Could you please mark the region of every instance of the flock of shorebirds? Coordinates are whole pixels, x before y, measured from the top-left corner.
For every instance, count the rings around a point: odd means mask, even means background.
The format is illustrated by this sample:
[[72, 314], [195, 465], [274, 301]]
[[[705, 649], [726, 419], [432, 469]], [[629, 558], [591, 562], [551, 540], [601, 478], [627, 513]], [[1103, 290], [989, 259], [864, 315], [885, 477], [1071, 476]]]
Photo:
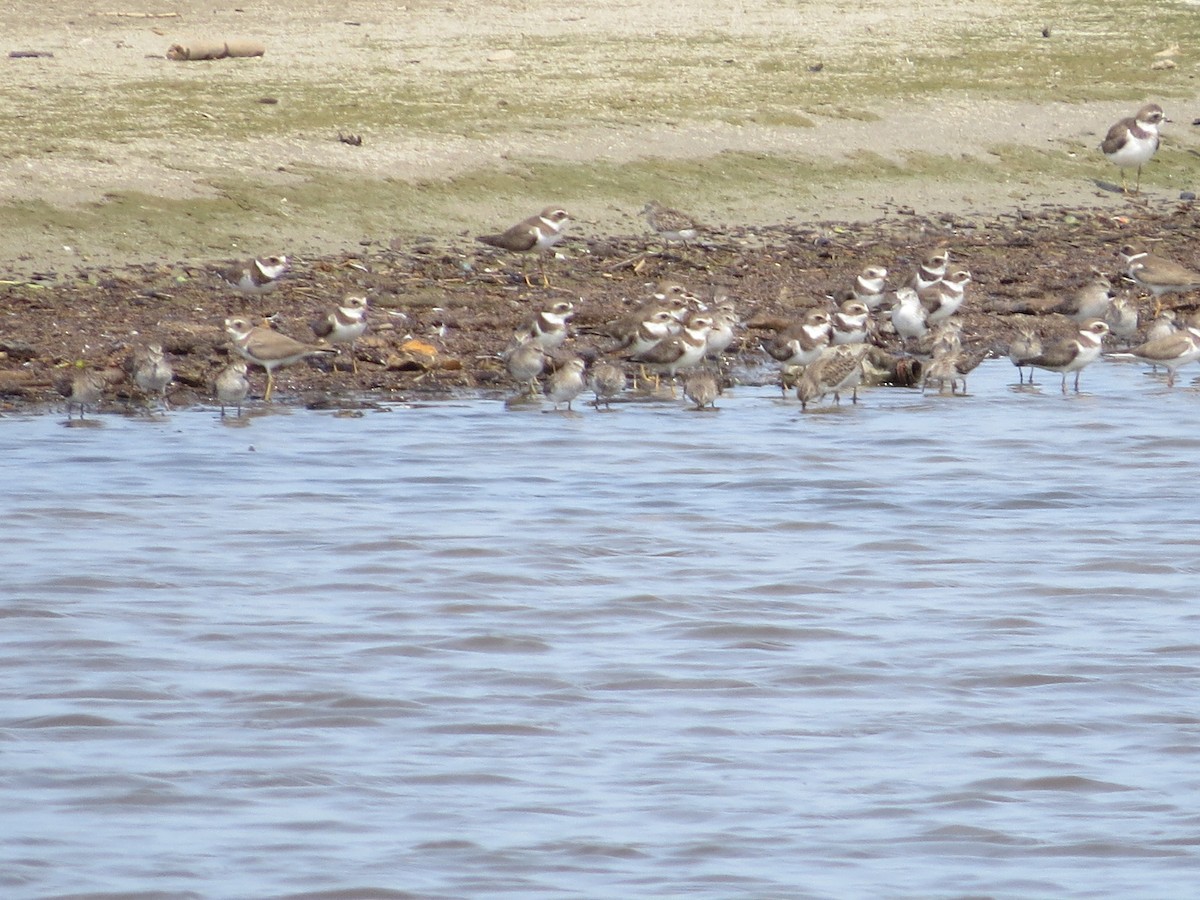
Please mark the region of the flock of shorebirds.
[[[994, 349], [970, 346], [958, 315], [966, 299], [972, 275], [964, 268], [951, 267], [949, 250], [941, 248], [928, 255], [902, 284], [889, 292], [887, 267], [869, 264], [826, 307], [807, 309], [795, 321], [773, 322], [761, 348], [778, 363], [783, 390], [794, 389], [803, 409], [831, 395], [837, 403], [846, 392], [856, 403], [859, 384], [891, 382], [965, 393], [967, 376]], [[592, 335], [610, 340], [601, 351], [567, 352], [575, 305], [562, 299], [537, 312], [515, 331], [500, 357], [523, 398], [545, 395], [558, 409], [591, 390], [596, 408], [607, 407], [629, 388], [628, 366], [643, 389], [652, 382], [656, 393], [664, 376], [674, 397], [676, 378], [697, 409], [712, 408], [728, 378], [723, 361], [742, 327], [733, 301], [720, 294], [705, 300], [678, 282], [661, 282], [650, 298], [622, 318], [590, 330]], [[1007, 350], [1023, 384], [1025, 368], [1060, 373], [1064, 393], [1071, 374], [1077, 391], [1081, 371], [1101, 356], [1106, 335], [1126, 343], [1125, 349], [1108, 356], [1135, 359], [1166, 370], [1169, 387], [1179, 367], [1200, 359], [1200, 315], [1182, 322], [1160, 306], [1167, 293], [1200, 290], [1200, 273], [1132, 244], [1122, 249], [1121, 276], [1153, 296], [1158, 313], [1139, 344], [1131, 343], [1140, 326], [1136, 304], [1114, 292], [1111, 280], [1099, 274], [1058, 309], [1075, 320], [1077, 332], [1051, 341], [1022, 324]], [[217, 375], [213, 389], [223, 417], [230, 406], [240, 414], [249, 390], [248, 363], [266, 370], [264, 401], [271, 401], [277, 369], [316, 356], [332, 356], [346, 346], [353, 372], [358, 372], [355, 343], [368, 329], [368, 298], [358, 294], [348, 296], [312, 324], [314, 342], [306, 343], [241, 317], [226, 318], [225, 329], [236, 358]], [[1167, 120], [1158, 104], [1151, 104], [1111, 126], [1100, 149], [1121, 170], [1122, 190], [1126, 192], [1125, 169], [1141, 171], [1159, 147], [1158, 125]], [[544, 257], [562, 240], [571, 217], [563, 208], [549, 207], [501, 232], [476, 238], [490, 247], [537, 258], [542, 285], [549, 286]], [[161, 345], [152, 344], [132, 354], [126, 372], [141, 391], [166, 405], [173, 372]], [[273, 290], [288, 270], [287, 256], [251, 260], [220, 273], [228, 285], [253, 295]], [[698, 240], [705, 227], [692, 217], [651, 200], [641, 212], [664, 245]], [[97, 403], [112, 376], [83, 369], [65, 386], [69, 415]]]

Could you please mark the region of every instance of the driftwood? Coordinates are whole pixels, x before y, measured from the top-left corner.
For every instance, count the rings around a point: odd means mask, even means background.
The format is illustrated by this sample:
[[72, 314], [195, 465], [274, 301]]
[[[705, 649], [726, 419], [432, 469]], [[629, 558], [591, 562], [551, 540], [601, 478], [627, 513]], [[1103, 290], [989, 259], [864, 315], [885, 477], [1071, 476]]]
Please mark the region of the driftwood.
[[15, 50], [8, 53], [8, 58], [53, 58], [54, 54], [50, 51], [28, 50]]
[[100, 17], [155, 19], [178, 18], [181, 14], [177, 12], [130, 12], [112, 11], [110, 12], [96, 12], [91, 15]]
[[179, 61], [215, 60], [229, 58], [262, 57], [265, 53], [265, 46], [259, 42], [247, 40], [224, 41], [199, 41], [185, 44], [179, 43], [171, 45], [166, 54], [169, 60]]

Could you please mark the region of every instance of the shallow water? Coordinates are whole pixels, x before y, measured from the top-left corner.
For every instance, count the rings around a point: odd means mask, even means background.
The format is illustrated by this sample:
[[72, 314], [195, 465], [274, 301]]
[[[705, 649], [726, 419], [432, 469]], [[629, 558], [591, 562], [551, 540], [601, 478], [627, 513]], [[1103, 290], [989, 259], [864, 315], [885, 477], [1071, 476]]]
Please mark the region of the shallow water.
[[1012, 366], [994, 361], [974, 373], [969, 397], [923, 397], [909, 390], [866, 390], [860, 404], [806, 414], [771, 388], [736, 388], [709, 414], [662, 402], [562, 415], [478, 400], [395, 408], [354, 418], [284, 408], [231, 425], [200, 409], [153, 420], [100, 415], [95, 426], [66, 428], [56, 416], [0, 419], [6, 493], [0, 647], [0, 891], [8, 898], [97, 893], [228, 898], [298, 896], [724, 897], [1185, 896], [1194, 892], [1200, 831], [1199, 485], [1200, 391], [1185, 377], [1173, 392], [1132, 365], [1097, 364], [1083, 374], [1083, 394], [1063, 396], [1053, 375], [1034, 393], [1014, 389]]

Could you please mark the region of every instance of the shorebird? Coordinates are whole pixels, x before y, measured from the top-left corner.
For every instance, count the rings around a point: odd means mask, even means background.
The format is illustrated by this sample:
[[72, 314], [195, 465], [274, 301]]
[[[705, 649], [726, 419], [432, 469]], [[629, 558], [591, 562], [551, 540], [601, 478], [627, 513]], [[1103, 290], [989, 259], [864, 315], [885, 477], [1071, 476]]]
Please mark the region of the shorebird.
[[863, 343], [866, 339], [869, 327], [870, 311], [866, 304], [852, 298], [843, 302], [837, 312], [833, 315], [831, 323], [831, 341], [834, 345]]
[[347, 295], [334, 309], [311, 323], [312, 332], [320, 340], [333, 344], [348, 344], [352, 366], [352, 372], [358, 374], [355, 343], [367, 329], [368, 303], [366, 295]]
[[1112, 284], [1108, 277], [1100, 273], [1095, 273], [1094, 277], [1073, 292], [1070, 298], [1055, 310], [1067, 315], [1080, 324], [1103, 317], [1111, 300], [1115, 295]]
[[836, 403], [840, 404], [840, 393], [852, 389], [852, 402], [857, 404], [857, 387], [861, 382], [863, 374], [862, 361], [868, 350], [867, 344], [832, 346], [823, 351], [816, 361], [807, 367], [797, 386], [797, 396], [802, 406], [802, 411], [806, 411], [808, 405], [832, 392]]
[[868, 309], [874, 311], [882, 304], [885, 296], [886, 280], [889, 271], [884, 267], [871, 265], [864, 268], [856, 277], [851, 289], [854, 299], [866, 305]]
[[1014, 359], [1014, 364], [1031, 366], [1062, 374], [1062, 392], [1067, 393], [1067, 377], [1072, 371], [1075, 375], [1075, 390], [1079, 391], [1079, 379], [1082, 369], [1094, 361], [1099, 357], [1103, 338], [1109, 331], [1108, 324], [1099, 320], [1094, 320], [1081, 327], [1075, 336], [1065, 338], [1043, 348], [1041, 352], [1022, 359], [1019, 363]]
[[519, 385], [528, 390], [529, 396], [536, 397], [538, 392], [538, 378], [545, 368], [546, 358], [544, 351], [538, 344], [531, 342], [522, 342], [507, 349], [502, 355], [506, 368], [510, 375]]
[[[544, 287], [549, 287], [550, 283], [545, 271], [543, 255], [562, 239], [566, 227], [570, 220], [569, 214], [562, 208], [551, 206], [499, 233], [476, 236], [476, 240], [487, 245], [521, 254], [536, 253]], [[523, 262], [522, 273], [527, 286], [532, 286]]]
[[68, 422], [72, 419], [72, 407], [79, 407], [80, 417], [83, 421], [85, 408], [93, 406], [99, 402], [105, 389], [110, 381], [105, 373], [92, 369], [83, 369], [74, 373], [70, 379], [59, 384], [59, 390], [67, 399]]
[[215, 381], [215, 393], [221, 408], [221, 418], [226, 416], [226, 406], [236, 406], [238, 418], [241, 418], [242, 404], [248, 394], [249, 383], [246, 377], [247, 371], [247, 365], [244, 359], [237, 359], [229, 363], [218, 375]]
[[922, 304], [917, 290], [912, 288], [901, 288], [896, 293], [897, 302], [891, 312], [891, 321], [894, 329], [903, 341], [915, 338], [919, 338], [928, 331], [927, 314]]
[[[1017, 333], [1009, 345], [1008, 358], [1018, 369], [1020, 384], [1024, 384], [1023, 368], [1027, 365], [1026, 360], [1040, 355], [1043, 349], [1041, 340], [1031, 325], [1027, 323], [1019, 323], [1016, 327]], [[1029, 383], [1033, 385], [1033, 372], [1031, 367]]]
[[1116, 296], [1110, 302], [1102, 320], [1109, 326], [1109, 330], [1113, 337], [1127, 344], [1137, 332], [1139, 321], [1139, 314], [1136, 306], [1123, 296]]
[[287, 256], [281, 255], [246, 260], [231, 264], [220, 269], [217, 274], [228, 284], [241, 292], [248, 294], [262, 294], [273, 290], [278, 286], [279, 281], [289, 268], [290, 264]]
[[545, 393], [552, 402], [557, 410], [559, 403], [566, 402], [567, 412], [571, 411], [571, 403], [586, 387], [584, 373], [586, 365], [583, 359], [576, 357], [571, 357], [561, 364], [551, 375], [547, 382]]
[[627, 381], [625, 372], [618, 366], [608, 362], [600, 362], [591, 367], [589, 375], [589, 385], [595, 396], [594, 404], [598, 410], [603, 403], [606, 409], [610, 409], [612, 400], [624, 391]]
[[1140, 193], [1140, 178], [1142, 167], [1155, 155], [1160, 143], [1159, 127], [1161, 123], [1171, 121], [1165, 117], [1162, 107], [1155, 103], [1144, 105], [1133, 117], [1123, 118], [1111, 126], [1100, 146], [1101, 151], [1110, 162], [1119, 167], [1121, 175], [1121, 191], [1128, 194], [1125, 170], [1130, 167], [1137, 167], [1137, 179], [1134, 194]]
[[1109, 358], [1126, 359], [1134, 359], [1156, 366], [1160, 365], [1166, 368], [1168, 373], [1167, 382], [1168, 387], [1174, 387], [1177, 369], [1187, 364], [1200, 360], [1200, 330], [1189, 327], [1149, 340], [1124, 352], [1107, 354]]
[[693, 373], [686, 378], [684, 385], [684, 395], [695, 404], [695, 409], [715, 408], [715, 399], [720, 395], [720, 387], [716, 376], [711, 372], [702, 370]]
[[955, 314], [964, 302], [966, 289], [971, 280], [970, 272], [964, 270], [957, 270], [946, 274], [936, 283], [917, 292], [926, 313], [926, 325], [933, 326]]
[[830, 345], [832, 329], [831, 317], [823, 310], [814, 309], [809, 311], [801, 322], [794, 323], [782, 329], [771, 339], [762, 341], [763, 349], [774, 359], [780, 363], [780, 386], [784, 393], [795, 384], [794, 380], [800, 370], [816, 361], [824, 349]]
[[656, 200], [650, 200], [640, 212], [646, 219], [651, 229], [667, 244], [671, 242], [680, 242], [687, 248], [688, 242], [695, 239], [704, 227], [692, 217], [678, 210], [664, 206]]
[[946, 273], [949, 260], [949, 250], [942, 248], [931, 253], [925, 257], [911, 276], [907, 286], [916, 291], [924, 290], [941, 280]]
[[672, 391], [674, 392], [673, 380], [678, 373], [695, 367], [702, 361], [707, 350], [707, 336], [713, 325], [713, 320], [706, 316], [694, 316], [686, 323], [679, 334], [665, 338], [643, 352], [631, 355], [630, 359], [661, 375], [666, 374], [672, 378]]
[[134, 353], [132, 361], [132, 372], [135, 384], [148, 395], [157, 395], [160, 403], [164, 409], [169, 407], [166, 392], [174, 377], [173, 369], [167, 361], [161, 344], [153, 343]]
[[250, 362], [262, 367], [267, 372], [267, 383], [263, 402], [270, 402], [275, 383], [274, 374], [275, 369], [292, 364], [306, 358], [323, 355], [331, 355], [337, 352], [329, 348], [308, 345], [264, 326], [251, 326], [244, 318], [235, 317], [225, 319], [225, 328], [237, 353]]
[[558, 301], [546, 310], [539, 311], [513, 333], [512, 346], [524, 342], [533, 342], [547, 352], [561, 347], [568, 337], [568, 322], [575, 314], [574, 304], [569, 301]]

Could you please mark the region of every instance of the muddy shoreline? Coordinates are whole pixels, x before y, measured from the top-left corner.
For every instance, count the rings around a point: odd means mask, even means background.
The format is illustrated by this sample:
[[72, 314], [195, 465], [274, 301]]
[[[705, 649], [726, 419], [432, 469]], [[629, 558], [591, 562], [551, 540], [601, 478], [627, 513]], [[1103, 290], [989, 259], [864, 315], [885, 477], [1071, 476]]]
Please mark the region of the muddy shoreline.
[[[777, 367], [759, 345], [772, 328], [812, 307], [832, 308], [831, 298], [866, 264], [885, 265], [893, 289], [931, 249], [944, 246], [973, 276], [962, 313], [967, 343], [1004, 354], [1016, 323], [1031, 316], [1045, 334], [1066, 333], [1071, 323], [1055, 309], [1096, 271], [1107, 273], [1141, 312], [1144, 329], [1152, 304], [1118, 279], [1117, 248], [1131, 241], [1146, 241], [1187, 264], [1198, 213], [1192, 203], [1178, 203], [1164, 210], [1130, 202], [1126, 211], [1048, 207], [968, 219], [951, 214], [929, 218], [902, 210], [874, 222], [740, 228], [707, 235], [700, 246], [665, 248], [649, 233], [600, 239], [575, 237], [564, 242], [559, 258], [550, 261], [551, 288], [525, 286], [518, 257], [475, 245], [466, 235], [460, 243], [425, 242], [404, 246], [363, 245], [358, 252], [297, 259], [275, 292], [246, 297], [227, 286], [209, 266], [152, 264], [45, 272], [35, 279], [10, 279], [0, 286], [0, 409], [6, 412], [58, 412], [65, 409], [61, 385], [83, 366], [115, 373], [101, 410], [143, 414], [149, 403], [128, 380], [116, 377], [136, 348], [161, 342], [177, 374], [169, 394], [173, 409], [212, 405], [214, 376], [231, 358], [223, 321], [229, 315], [273, 316], [276, 329], [304, 341], [314, 340], [307, 324], [347, 292], [367, 292], [372, 303], [371, 326], [359, 345], [359, 375], [350, 373], [348, 362], [298, 364], [281, 370], [274, 404], [350, 410], [379, 402], [448, 398], [466, 394], [505, 397], [516, 391], [498, 356], [517, 327], [533, 313], [558, 299], [570, 299], [578, 308], [566, 351], [600, 359], [612, 345], [595, 331], [649, 297], [659, 279], [676, 278], [702, 297], [725, 292], [735, 301], [742, 326], [726, 361], [734, 381], [761, 383], [776, 379]], [[251, 368], [251, 397], [262, 397], [262, 370]], [[1167, 305], [1189, 311], [1200, 299], [1181, 294]]]

